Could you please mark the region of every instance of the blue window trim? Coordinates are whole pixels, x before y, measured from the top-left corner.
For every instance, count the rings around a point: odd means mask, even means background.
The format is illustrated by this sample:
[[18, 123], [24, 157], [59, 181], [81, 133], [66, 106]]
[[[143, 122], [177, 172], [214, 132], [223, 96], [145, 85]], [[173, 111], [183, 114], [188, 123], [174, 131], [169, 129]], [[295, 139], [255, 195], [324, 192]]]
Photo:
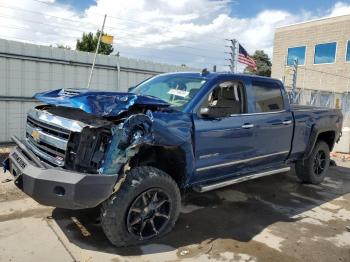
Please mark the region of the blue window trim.
[[[314, 53], [313, 64], [316, 65], [333, 64], [337, 63], [336, 62], [336, 59], [338, 46], [338, 42], [336, 41], [331, 41], [333, 42], [328, 42], [315, 44], [314, 49]], [[315, 62], [316, 54], [316, 47], [320, 45], [325, 45], [327, 44], [335, 44], [335, 49], [334, 60], [333, 62], [321, 63], [317, 63]]]
[[304, 57], [304, 63], [302, 64], [298, 64], [298, 66], [305, 66], [306, 62], [306, 60], [307, 46], [306, 45], [302, 45], [298, 46], [294, 46], [290, 47], [287, 48], [287, 53], [286, 62], [285, 62], [287, 67], [288, 66], [290, 67], [294, 65], [289, 65], [288, 62], [289, 49], [304, 47], [305, 48]]

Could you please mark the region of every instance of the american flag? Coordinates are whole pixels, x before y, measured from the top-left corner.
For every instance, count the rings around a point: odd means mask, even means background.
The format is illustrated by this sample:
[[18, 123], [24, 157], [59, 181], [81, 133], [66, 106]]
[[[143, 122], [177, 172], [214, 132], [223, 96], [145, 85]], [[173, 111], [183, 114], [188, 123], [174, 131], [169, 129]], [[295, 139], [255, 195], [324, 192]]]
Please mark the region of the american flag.
[[245, 49], [239, 44], [238, 62], [249, 66], [253, 68], [255, 70], [257, 70], [257, 67], [255, 62], [249, 55]]

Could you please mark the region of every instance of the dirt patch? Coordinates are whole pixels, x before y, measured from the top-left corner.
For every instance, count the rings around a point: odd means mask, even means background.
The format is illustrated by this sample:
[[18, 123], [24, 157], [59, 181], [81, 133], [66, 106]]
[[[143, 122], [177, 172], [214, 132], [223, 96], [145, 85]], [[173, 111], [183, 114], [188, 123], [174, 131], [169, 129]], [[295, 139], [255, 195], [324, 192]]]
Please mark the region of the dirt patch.
[[8, 172], [4, 173], [0, 171], [0, 203], [5, 201], [9, 201], [22, 199], [28, 197], [28, 196], [15, 186], [14, 183], [12, 175]]
[[[9, 190], [5, 190], [5, 188], [0, 186], [1, 190], [0, 195], [0, 203], [6, 201], [10, 201], [17, 200], [25, 198], [29, 197], [28, 196], [20, 190], [16, 188], [12, 188]], [[13, 183], [13, 181], [11, 181], [7, 183]], [[2, 191], [3, 190], [5, 191]]]
[[9, 214], [4, 215], [0, 215], [0, 222], [16, 219], [18, 219], [28, 217], [41, 218], [49, 216], [52, 212], [52, 208], [48, 207], [46, 208], [39, 208], [31, 209], [23, 211], [15, 211]]

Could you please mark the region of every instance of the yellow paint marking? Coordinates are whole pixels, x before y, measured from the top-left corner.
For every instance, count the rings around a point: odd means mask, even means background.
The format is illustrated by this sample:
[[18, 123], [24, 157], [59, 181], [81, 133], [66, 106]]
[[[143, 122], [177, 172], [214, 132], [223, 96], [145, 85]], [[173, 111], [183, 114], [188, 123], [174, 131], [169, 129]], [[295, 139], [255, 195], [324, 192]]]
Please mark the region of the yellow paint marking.
[[75, 217], [71, 217], [72, 220], [80, 230], [82, 234], [82, 235], [86, 237], [91, 236], [91, 234], [81, 222]]

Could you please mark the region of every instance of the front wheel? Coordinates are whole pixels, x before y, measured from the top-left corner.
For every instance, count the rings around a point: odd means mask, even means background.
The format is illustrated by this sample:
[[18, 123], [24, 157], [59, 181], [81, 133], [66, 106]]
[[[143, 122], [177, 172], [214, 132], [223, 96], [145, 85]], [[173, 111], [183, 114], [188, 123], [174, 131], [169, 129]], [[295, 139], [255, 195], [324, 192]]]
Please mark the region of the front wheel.
[[136, 167], [126, 174], [126, 179], [119, 190], [102, 204], [101, 215], [101, 222], [103, 230], [105, 234], [112, 244], [118, 247], [142, 244], [152, 239], [162, 236], [171, 231], [174, 226], [179, 214], [181, 200], [180, 199], [180, 193], [177, 185], [171, 177], [161, 170], [151, 167]]
[[324, 179], [328, 171], [329, 166], [330, 162], [330, 151], [329, 147], [327, 143], [323, 141], [318, 141], [308, 159], [302, 160], [297, 161], [296, 166], [296, 175], [302, 182], [314, 184], [320, 184]]

